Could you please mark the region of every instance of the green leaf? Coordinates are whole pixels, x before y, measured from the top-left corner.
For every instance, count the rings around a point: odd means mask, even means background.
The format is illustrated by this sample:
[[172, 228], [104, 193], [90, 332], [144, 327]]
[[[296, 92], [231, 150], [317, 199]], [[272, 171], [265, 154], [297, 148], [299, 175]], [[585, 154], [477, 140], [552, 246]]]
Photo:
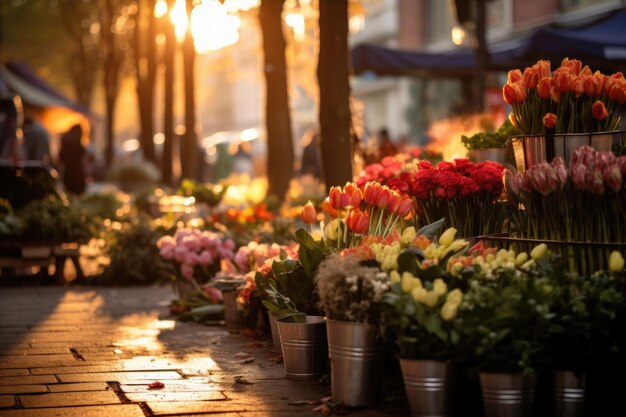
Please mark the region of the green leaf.
[[421, 228], [421, 229], [417, 231], [416, 235], [422, 235], [429, 239], [432, 239], [437, 236], [440, 235], [443, 229], [445, 218], [442, 218], [434, 222]]

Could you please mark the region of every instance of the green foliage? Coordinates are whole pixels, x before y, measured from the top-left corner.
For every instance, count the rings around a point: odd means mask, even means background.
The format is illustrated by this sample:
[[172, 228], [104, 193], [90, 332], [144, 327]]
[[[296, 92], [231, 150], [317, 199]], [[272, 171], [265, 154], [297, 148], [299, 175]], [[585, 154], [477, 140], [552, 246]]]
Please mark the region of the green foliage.
[[171, 279], [175, 272], [171, 264], [162, 260], [155, 242], [163, 235], [149, 226], [148, 221], [141, 221], [137, 223], [126, 224], [122, 230], [112, 232], [111, 240], [106, 249], [110, 257], [110, 263], [96, 280], [107, 285], [145, 285], [157, 282], [165, 282]]
[[228, 184], [224, 186], [220, 185], [214, 185], [206, 183], [201, 183], [188, 179], [183, 179], [177, 193], [180, 195], [189, 196], [193, 196], [197, 203], [204, 203], [212, 207], [218, 205], [228, 188]]
[[21, 209], [5, 216], [0, 222], [0, 236], [11, 237], [16, 239], [33, 240], [53, 240], [59, 242], [74, 242], [85, 243], [94, 235], [95, 225], [93, 221], [81, 207], [74, 203], [67, 205], [51, 196], [45, 199], [32, 201]]
[[521, 132], [516, 127], [512, 125], [510, 121], [506, 120], [496, 131], [490, 130], [477, 133], [469, 137], [464, 135], [461, 138], [462, 142], [468, 150], [476, 150], [492, 148], [503, 148], [510, 137], [521, 134]]
[[101, 220], [105, 219], [116, 220], [120, 220], [117, 211], [125, 204], [113, 193], [99, 193], [97, 194], [86, 194], [80, 197], [80, 199], [76, 202], [87, 212], [90, 217]]

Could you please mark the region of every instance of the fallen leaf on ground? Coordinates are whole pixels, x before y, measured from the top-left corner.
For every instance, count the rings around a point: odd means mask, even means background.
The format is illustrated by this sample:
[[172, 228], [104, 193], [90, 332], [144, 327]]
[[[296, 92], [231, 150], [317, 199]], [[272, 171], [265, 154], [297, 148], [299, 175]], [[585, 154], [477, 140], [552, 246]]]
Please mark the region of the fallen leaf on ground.
[[148, 385], [149, 389], [160, 389], [164, 388], [165, 384], [159, 381], [154, 381], [156, 382], [153, 382]]
[[254, 357], [252, 356], [251, 356], [244, 358], [244, 359], [237, 362], [237, 363], [241, 364], [245, 364], [252, 363], [254, 361]]
[[245, 336], [245, 337], [252, 338], [256, 336], [256, 330], [251, 328], [246, 328], [241, 331], [241, 334]]
[[244, 376], [235, 376], [235, 383], [247, 385], [253, 385], [253, 383], [245, 379]]
[[247, 358], [251, 356], [253, 356], [249, 353], [245, 352], [240, 352], [233, 355], [237, 358]]
[[270, 361], [277, 364], [283, 363], [284, 360], [282, 354], [278, 354], [278, 355], [271, 358], [268, 360]]
[[327, 416], [331, 414], [332, 412], [330, 408], [326, 404], [322, 404], [312, 409], [312, 411], [316, 412], [320, 412]]

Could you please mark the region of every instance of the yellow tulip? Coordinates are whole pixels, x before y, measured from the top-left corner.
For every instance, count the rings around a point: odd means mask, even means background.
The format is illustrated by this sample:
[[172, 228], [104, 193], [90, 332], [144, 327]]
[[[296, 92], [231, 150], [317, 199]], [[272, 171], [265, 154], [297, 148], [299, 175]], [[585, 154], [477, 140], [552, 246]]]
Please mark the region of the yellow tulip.
[[528, 259], [528, 254], [525, 252], [520, 252], [515, 259], [515, 266], [518, 267], [519, 267], [525, 263]]
[[339, 220], [335, 219], [330, 222], [329, 222], [324, 231], [324, 234], [326, 238], [332, 240], [336, 240], [338, 236]]
[[459, 305], [462, 302], [463, 294], [459, 289], [455, 289], [448, 293], [446, 300], [446, 304], [450, 303]]
[[414, 300], [414, 301], [418, 302], [425, 303], [426, 298], [428, 292], [422, 287], [416, 287], [411, 291], [411, 295]]
[[621, 254], [617, 251], [612, 251], [609, 258], [609, 270], [612, 272], [620, 272], [624, 269], [625, 261]]
[[433, 291], [428, 291], [426, 295], [423, 303], [429, 307], [434, 307], [437, 303], [439, 296]]
[[450, 245], [454, 240], [457, 230], [454, 228], [450, 228], [443, 232], [439, 239], [439, 244], [442, 246], [446, 247]]
[[443, 306], [440, 313], [443, 320], [448, 321], [450, 321], [457, 317], [459, 306], [460, 305], [446, 302]]
[[537, 245], [536, 247], [532, 249], [531, 254], [532, 259], [536, 261], [541, 258], [546, 254], [548, 249], [546, 244], [544, 243]]
[[401, 241], [403, 245], [408, 246], [416, 236], [416, 232], [415, 227], [411, 226], [406, 228], [403, 232], [401, 237]]
[[401, 281], [400, 274], [395, 270], [394, 270], [390, 272], [389, 275], [391, 282], [399, 282]]
[[438, 278], [434, 280], [433, 285], [433, 292], [438, 296], [445, 294], [447, 291], [447, 285], [442, 279]]

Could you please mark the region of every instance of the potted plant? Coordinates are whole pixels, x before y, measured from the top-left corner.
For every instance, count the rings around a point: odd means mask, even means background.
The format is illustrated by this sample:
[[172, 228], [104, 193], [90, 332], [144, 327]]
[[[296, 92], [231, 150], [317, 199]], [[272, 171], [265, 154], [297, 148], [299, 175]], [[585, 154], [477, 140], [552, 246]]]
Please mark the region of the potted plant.
[[454, 326], [454, 320], [458, 315], [463, 295], [461, 281], [454, 276], [446, 273], [446, 266], [451, 258], [459, 255], [467, 249], [468, 241], [454, 239], [456, 231], [448, 228], [435, 242], [428, 240], [418, 245], [411, 245], [397, 255], [396, 266], [390, 273], [392, 283], [390, 292], [386, 293], [383, 300], [385, 304], [384, 317], [386, 325], [394, 335], [406, 390], [413, 416], [450, 415], [452, 402], [453, 368], [452, 360], [457, 360], [462, 356], [463, 348], [460, 342], [460, 335]]
[[381, 334], [381, 316], [380, 303], [390, 284], [388, 275], [382, 271], [376, 262], [362, 260], [357, 254], [332, 254], [322, 262], [315, 277], [315, 285], [320, 298], [319, 307], [326, 315], [329, 355], [331, 367], [332, 402], [353, 407], [366, 407], [375, 405], [378, 400], [381, 380], [387, 356], [387, 349]]
[[456, 259], [452, 262], [467, 268], [454, 267], [457, 273], [472, 272], [467, 278], [467, 288], [460, 306], [462, 313], [455, 321], [454, 326], [470, 349], [471, 358], [480, 373], [480, 380], [483, 393], [483, 401], [487, 417], [508, 416], [530, 416], [532, 412], [535, 383], [535, 367], [540, 363], [545, 363], [548, 343], [547, 337], [555, 323], [554, 305], [557, 295], [551, 278], [552, 264], [550, 258], [542, 260], [547, 250], [545, 243], [532, 250], [530, 261], [525, 253], [515, 256], [504, 250], [494, 253], [495, 249], [482, 249], [482, 253], [475, 253], [469, 256], [475, 259]]
[[510, 137], [517, 135], [521, 133], [508, 119], [496, 130], [489, 130], [477, 133], [469, 137], [464, 135], [461, 138], [462, 142], [467, 149], [469, 157], [475, 162], [480, 162], [488, 160], [504, 164], [505, 162], [506, 145]]

